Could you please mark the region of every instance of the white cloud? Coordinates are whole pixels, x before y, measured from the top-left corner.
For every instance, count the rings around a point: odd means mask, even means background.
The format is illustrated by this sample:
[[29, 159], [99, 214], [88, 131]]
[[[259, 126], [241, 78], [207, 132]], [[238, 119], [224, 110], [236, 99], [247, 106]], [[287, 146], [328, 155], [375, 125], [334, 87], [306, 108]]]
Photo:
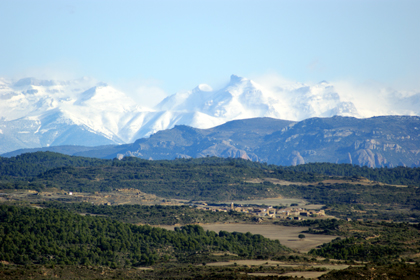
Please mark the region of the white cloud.
[[362, 117], [370, 117], [384, 115], [420, 115], [420, 91], [409, 91], [390, 87], [384, 84], [373, 81], [371, 81], [360, 83], [345, 81], [335, 81], [333, 83], [336, 90], [339, 94], [342, 101], [348, 101], [353, 102]]
[[139, 86], [135, 91], [134, 95], [130, 95], [135, 100], [136, 100], [139, 105], [149, 107], [153, 107], [159, 103], [161, 101], [167, 96], [166, 92], [162, 89], [158, 87], [154, 86], [150, 86], [144, 85], [143, 86]]
[[83, 74], [81, 76], [80, 65], [75, 61], [61, 61], [59, 62], [51, 63], [39, 66], [33, 67], [28, 67], [22, 70], [15, 71], [14, 73], [12, 72], [11, 78], [16, 80], [21, 78], [32, 77], [39, 79], [46, 80], [59, 80], [61, 81], [79, 79]]
[[160, 86], [162, 83], [161, 81], [154, 79], [131, 78], [133, 79], [121, 79], [116, 82], [111, 84], [114, 87], [122, 91], [127, 95], [133, 99], [139, 106], [145, 107], [152, 108], [161, 101], [168, 95]]
[[[392, 86], [372, 80], [369, 81], [359, 82], [349, 79], [342, 79], [344, 80], [329, 81], [334, 87], [339, 96], [341, 101], [352, 102], [355, 106], [360, 116], [364, 118], [369, 117], [385, 115], [420, 115], [420, 88], [416, 90], [412, 87], [408, 89], [401, 86], [401, 84], [397, 84]], [[262, 75], [253, 77], [252, 79], [266, 88], [274, 92], [277, 96], [285, 101], [291, 97], [286, 95], [287, 91], [282, 93], [276, 89], [290, 87], [308, 85], [312, 87], [313, 83], [303, 83], [288, 79], [276, 73], [273, 72]]]
[[280, 75], [274, 72], [269, 72], [267, 73], [262, 75], [258, 75], [251, 77], [251, 79], [267, 88], [273, 89], [277, 87], [285, 85], [296, 84], [297, 82]]
[[323, 62], [318, 59], [314, 59], [314, 60], [310, 62], [307, 66], [307, 69], [311, 72], [324, 72], [324, 71], [326, 68]]

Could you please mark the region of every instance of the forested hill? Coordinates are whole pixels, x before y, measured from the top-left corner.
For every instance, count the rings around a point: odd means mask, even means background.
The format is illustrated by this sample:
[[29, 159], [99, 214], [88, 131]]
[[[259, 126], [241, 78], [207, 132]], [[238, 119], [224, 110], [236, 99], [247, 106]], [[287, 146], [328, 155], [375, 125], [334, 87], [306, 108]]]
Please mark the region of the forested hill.
[[291, 250], [278, 243], [258, 235], [238, 233], [230, 233], [222, 231], [218, 233], [207, 231], [197, 225], [190, 225], [179, 228], [173, 231], [147, 226], [136, 226], [101, 217], [83, 216], [63, 210], [51, 209], [39, 209], [1, 205], [0, 210], [0, 260], [20, 264], [70, 264], [103, 265], [115, 268], [145, 265], [176, 259], [180, 262], [187, 260], [191, 262], [191, 256], [212, 252], [228, 251], [239, 255], [245, 258], [266, 257], [272, 257]]
[[[185, 160], [181, 159], [170, 161], [151, 161], [134, 158], [125, 158], [121, 160], [108, 160], [105, 165], [95, 166], [96, 162], [92, 162], [90, 166], [80, 167], [69, 166], [57, 167], [37, 175], [24, 177], [18, 176], [2, 176], [0, 183], [0, 188], [5, 189], [14, 188], [19, 189], [30, 189], [41, 190], [47, 187], [55, 187], [59, 189], [75, 192], [94, 192], [111, 191], [115, 189], [131, 188], [138, 189], [143, 192], [157, 195], [161, 197], [172, 198], [216, 200], [223, 200], [237, 198], [260, 197], [270, 197], [279, 195], [258, 182], [248, 182], [256, 179], [268, 177], [292, 181], [305, 182], [317, 182], [324, 177], [302, 172], [288, 171], [280, 167], [273, 166], [269, 167], [259, 163], [238, 159], [209, 158]], [[13, 170], [13, 165], [18, 166], [22, 162], [18, 161], [10, 165], [8, 170]]]
[[268, 172], [282, 171], [282, 174], [287, 173], [287, 178], [293, 181], [314, 181], [313, 174], [317, 174], [331, 176], [340, 176], [351, 177], [358, 176], [364, 177], [370, 180], [390, 184], [400, 184], [420, 186], [420, 168], [412, 168], [399, 166], [394, 168], [371, 168], [363, 166], [348, 164], [318, 163], [311, 163], [294, 166], [281, 166], [271, 165], [239, 159], [210, 157], [191, 159], [184, 159], [152, 161], [131, 157], [126, 157], [120, 161], [100, 159], [66, 155], [52, 152], [37, 152], [23, 154], [12, 158], [0, 157], [0, 176], [11, 176], [20, 177], [37, 176], [49, 170], [64, 167], [83, 167], [116, 166], [130, 165], [133, 166], [151, 166], [164, 168], [166, 166], [183, 166], [187, 169], [195, 165], [214, 167], [217, 166], [221, 167], [232, 166], [249, 169], [252, 174], [257, 176], [266, 176]]
[[267, 178], [297, 182], [313, 183], [317, 184], [326, 179], [334, 178], [338, 180], [352, 180], [359, 175], [370, 179], [389, 184], [401, 184], [420, 187], [420, 168], [411, 168], [403, 167], [375, 169], [344, 164], [334, 164], [318, 163], [301, 165], [294, 167], [285, 167], [273, 165], [268, 165], [241, 159], [230, 159], [211, 157], [192, 159], [184, 159], [152, 161], [131, 157], [127, 157], [121, 160], [104, 160], [88, 158], [67, 156], [48, 152], [31, 153], [11, 158], [0, 158], [0, 189], [31, 189], [40, 190], [50, 187], [55, 187], [62, 190], [82, 192], [109, 191], [124, 188], [132, 188], [167, 198], [199, 199], [217, 201], [235, 199], [247, 199], [255, 197], [273, 197], [282, 195], [302, 197], [297, 188], [280, 187], [269, 182]]
[[287, 167], [283, 167], [287, 170], [298, 172], [313, 173], [331, 176], [360, 177], [364, 177], [370, 180], [390, 184], [398, 184], [405, 185], [420, 186], [420, 168], [409, 168], [401, 166], [393, 168], [370, 168], [366, 166], [353, 165], [349, 164], [317, 163], [309, 163], [307, 164]]
[[10, 158], [0, 157], [0, 176], [35, 176], [54, 168], [70, 166], [75, 167], [100, 166], [113, 164], [111, 160], [106, 160], [82, 157], [77, 157], [51, 152], [37, 152], [33, 153], [27, 153]]

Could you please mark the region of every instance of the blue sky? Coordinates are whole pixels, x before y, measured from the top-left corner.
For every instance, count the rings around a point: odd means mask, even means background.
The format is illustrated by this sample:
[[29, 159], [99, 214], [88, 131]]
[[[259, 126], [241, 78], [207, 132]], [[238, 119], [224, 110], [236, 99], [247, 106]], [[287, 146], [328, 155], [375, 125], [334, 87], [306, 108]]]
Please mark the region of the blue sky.
[[177, 91], [191, 89], [202, 82], [217, 88], [227, 82], [231, 73], [251, 78], [275, 74], [297, 82], [340, 81], [349, 81], [360, 84], [372, 82], [391, 87], [420, 91], [420, 1], [416, 0], [362, 0], [305, 0], [260, 0], [256, 1], [240, 0], [195, 0], [191, 1], [169, 0], [139, 1], [80, 0], [0, 0], [0, 77], [17, 78], [28, 76], [53, 79], [68, 79], [89, 76], [135, 94], [154, 88], [156, 94], [171, 94]]

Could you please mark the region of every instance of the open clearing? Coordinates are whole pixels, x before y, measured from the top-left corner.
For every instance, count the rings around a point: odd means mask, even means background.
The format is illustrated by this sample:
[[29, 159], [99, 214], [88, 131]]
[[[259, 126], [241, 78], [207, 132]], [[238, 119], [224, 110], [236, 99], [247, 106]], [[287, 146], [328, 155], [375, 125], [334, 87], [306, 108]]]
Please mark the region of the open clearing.
[[[240, 232], [244, 233], [249, 232], [253, 234], [259, 234], [271, 239], [279, 240], [281, 244], [298, 251], [302, 252], [306, 252], [322, 244], [327, 243], [336, 238], [336, 236], [305, 233], [306, 238], [300, 240], [298, 236], [301, 232], [309, 229], [306, 227], [294, 227], [274, 225], [248, 224], [222, 224], [217, 223], [213, 224], [200, 224], [204, 229], [217, 232], [222, 231], [235, 232]], [[159, 226], [166, 229], [173, 230], [175, 226]]]

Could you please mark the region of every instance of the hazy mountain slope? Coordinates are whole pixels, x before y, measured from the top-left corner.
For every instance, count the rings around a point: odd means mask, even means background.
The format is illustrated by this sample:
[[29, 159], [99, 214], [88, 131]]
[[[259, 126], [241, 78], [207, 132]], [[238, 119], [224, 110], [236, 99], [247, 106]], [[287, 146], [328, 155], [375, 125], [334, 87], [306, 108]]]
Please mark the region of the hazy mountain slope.
[[[255, 119], [238, 120], [229, 122], [223, 125], [208, 129], [199, 129], [186, 126], [175, 126], [173, 129], [160, 131], [150, 136], [150, 138], [143, 138], [138, 140], [132, 144], [119, 146], [123, 148], [113, 154], [109, 154], [106, 150], [107, 158], [117, 157], [118, 154], [128, 156], [135, 156], [148, 159], [171, 159], [179, 157], [183, 157], [187, 158], [192, 157], [217, 156], [222, 157], [239, 157], [258, 161], [259, 157], [252, 152], [259, 145], [264, 136], [281, 129], [294, 122], [267, 118], [257, 118]], [[77, 155], [86, 155], [86, 153], [80, 153]]]
[[[134, 156], [147, 159], [166, 159], [213, 156], [241, 158], [281, 165], [293, 165], [312, 162], [350, 163], [372, 167], [405, 165], [406, 166], [420, 166], [420, 117], [402, 116], [387, 116], [364, 119], [349, 117], [313, 118], [298, 122], [289, 121], [267, 118], [258, 118], [232, 121], [210, 129], [199, 129], [186, 126], [176, 126], [172, 129], [159, 131], [148, 138], [138, 139], [135, 143], [116, 146], [98, 147], [94, 149], [84, 148], [77, 148], [74, 155], [103, 158], [111, 158], [127, 156]], [[15, 154], [8, 153], [4, 156], [10, 156]]]
[[362, 119], [344, 117], [322, 118], [308, 119], [290, 126], [287, 130], [276, 132], [266, 137], [264, 146], [254, 152], [260, 155], [262, 160], [282, 165], [299, 164], [309, 162], [319, 162], [350, 163], [372, 167], [405, 165], [410, 166], [420, 166], [420, 117], [400, 116], [386, 116]]
[[[101, 150], [113, 148], [116, 145], [102, 146], [89, 147], [87, 146], [65, 145], [62, 145], [58, 146], [51, 146], [49, 147], [37, 148], [21, 149], [6, 153], [0, 155], [3, 157], [13, 157], [26, 153], [32, 153], [40, 151], [41, 152], [48, 152], [46, 151], [52, 152], [59, 153], [67, 155], [76, 155], [77, 153], [84, 152], [88, 152], [92, 153], [97, 150]], [[102, 156], [98, 156], [99, 159]], [[90, 157], [94, 157], [96, 156], [92, 156]]]
[[[261, 118], [233, 121], [217, 127], [203, 130], [184, 126], [177, 126], [170, 130], [161, 131], [146, 139], [140, 139], [130, 145], [125, 145], [114, 148], [114, 153], [106, 151], [102, 154], [109, 158], [120, 156], [134, 156], [149, 159], [172, 159], [178, 157], [203, 157], [207, 156], [236, 157], [282, 165], [292, 165], [315, 162], [350, 163], [372, 167], [405, 165], [406, 166], [420, 166], [420, 117], [402, 116], [388, 116], [365, 119], [360, 119], [349, 117], [313, 118], [298, 122], [285, 121], [267, 118]], [[83, 152], [77, 155], [88, 155]], [[101, 153], [98, 149], [97, 155]]]

